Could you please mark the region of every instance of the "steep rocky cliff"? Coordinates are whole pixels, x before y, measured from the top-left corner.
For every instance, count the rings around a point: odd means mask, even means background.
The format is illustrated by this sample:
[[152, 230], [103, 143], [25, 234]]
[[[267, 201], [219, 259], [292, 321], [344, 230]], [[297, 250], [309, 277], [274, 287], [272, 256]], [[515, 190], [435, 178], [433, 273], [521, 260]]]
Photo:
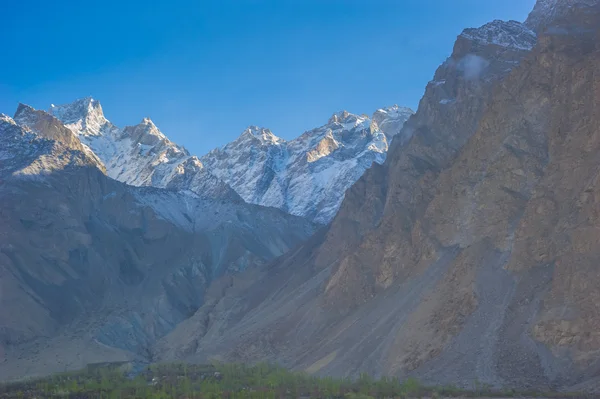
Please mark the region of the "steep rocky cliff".
[[[312, 238], [307, 244], [272, 265], [268, 272], [238, 276], [223, 290], [209, 294], [210, 303], [160, 341], [154, 350], [160, 358], [180, 357], [200, 361], [212, 358], [249, 361], [268, 360], [320, 374], [354, 376], [366, 371], [378, 375], [416, 376], [427, 383], [473, 385], [475, 381], [499, 387], [599, 390], [600, 360], [598, 278], [600, 239], [597, 233], [600, 124], [600, 6], [598, 1], [568, 1], [556, 8], [541, 0], [526, 24], [496, 21], [477, 29], [467, 29], [458, 37], [452, 56], [438, 69], [418, 108], [401, 133], [411, 139], [403, 145], [393, 143], [384, 166], [372, 168], [348, 191], [340, 211], [329, 228]], [[540, 32], [538, 39], [530, 29]]]

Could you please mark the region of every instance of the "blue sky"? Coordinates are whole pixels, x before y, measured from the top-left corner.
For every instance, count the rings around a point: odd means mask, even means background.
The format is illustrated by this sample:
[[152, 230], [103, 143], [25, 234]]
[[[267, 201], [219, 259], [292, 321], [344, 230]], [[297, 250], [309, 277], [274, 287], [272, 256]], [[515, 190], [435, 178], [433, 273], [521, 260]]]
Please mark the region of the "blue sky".
[[45, 110], [52, 103], [59, 104], [90, 95], [102, 102], [106, 117], [119, 126], [135, 124], [147, 115], [173, 140], [199, 155], [234, 140], [248, 124], [269, 127], [277, 135], [289, 139], [326, 122], [333, 112], [343, 109], [356, 113], [371, 113], [377, 108], [395, 103], [416, 108], [425, 86], [440, 63], [450, 54], [455, 38], [463, 28], [479, 26], [494, 19], [525, 19], [536, 0], [221, 0], [143, 1], [134, 0], [70, 1], [55, 2], [33, 0], [8, 2], [2, 5], [0, 81], [0, 111], [12, 115], [19, 101]]

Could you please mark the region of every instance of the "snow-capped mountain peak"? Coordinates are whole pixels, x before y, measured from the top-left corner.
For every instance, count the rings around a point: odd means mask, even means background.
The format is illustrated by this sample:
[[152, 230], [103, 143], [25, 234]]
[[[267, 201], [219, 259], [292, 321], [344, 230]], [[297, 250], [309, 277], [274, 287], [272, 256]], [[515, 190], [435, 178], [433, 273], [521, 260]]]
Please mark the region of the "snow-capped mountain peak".
[[294, 215], [302, 216], [319, 223], [328, 223], [336, 213], [347, 189], [374, 163], [383, 163], [389, 142], [413, 112], [406, 108], [394, 106], [377, 110], [372, 118], [344, 111], [336, 112], [325, 125], [309, 131], [290, 141], [278, 137], [269, 129], [256, 126], [247, 127], [236, 140], [200, 158], [191, 155], [185, 148], [170, 141], [150, 118], [145, 118], [137, 125], [118, 128], [105, 118], [99, 102], [91, 98], [85, 98], [66, 105], [52, 106], [50, 112], [65, 123], [104, 163], [109, 177], [136, 186], [150, 186], [181, 191], [191, 191], [199, 195], [245, 201], [251, 203], [279, 208]]
[[80, 142], [75, 133], [70, 129], [66, 127], [54, 116], [44, 111], [35, 109], [28, 105], [20, 103], [18, 106], [13, 119], [17, 124], [43, 138], [56, 141], [78, 151], [85, 152], [93, 158], [96, 158], [94, 154]]
[[162, 143], [165, 147], [169, 147], [178, 152], [182, 152], [187, 155], [190, 155], [184, 148], [173, 143], [164, 135], [152, 121], [150, 118], [143, 118], [139, 124], [134, 126], [128, 126], [123, 129], [123, 138], [130, 138], [135, 144], [139, 144], [147, 146], [155, 146]]
[[379, 114], [394, 118], [400, 116], [398, 115], [403, 115], [407, 114], [412, 115], [412, 113], [414, 113], [410, 108], [406, 107], [401, 107], [396, 104], [392, 105], [393, 106], [381, 108], [375, 111], [374, 115], [379, 115]]
[[270, 129], [254, 126], [250, 126], [244, 130], [240, 137], [241, 140], [250, 140], [258, 143], [262, 145], [279, 145], [285, 143], [285, 140], [281, 138], [274, 135]]
[[14, 120], [9, 116], [3, 113], [0, 113], [0, 121], [1, 121], [15, 125], [16, 124]]
[[600, 4], [600, 0], [537, 0], [536, 4], [524, 24], [529, 28], [537, 32], [543, 31], [549, 24], [568, 13], [569, 9], [582, 6], [584, 7], [599, 6]]
[[30, 125], [36, 122], [35, 109], [28, 105], [23, 103], [19, 103], [16, 111], [13, 118], [15, 122], [19, 121], [18, 125], [19, 124], [24, 125], [31, 129]]
[[106, 170], [102, 162], [87, 146], [83, 145], [74, 132], [53, 116], [43, 110], [37, 110], [30, 106], [20, 103], [13, 118], [3, 115], [0, 119], [0, 124], [11, 127], [12, 137], [8, 136], [6, 140], [0, 140], [0, 154], [0, 159], [8, 159], [6, 153], [13, 152], [9, 157], [13, 159], [12, 166], [8, 164], [8, 168], [20, 169], [18, 175], [39, 177], [50, 172], [65, 168], [70, 165], [94, 166], [105, 174]]
[[393, 138], [395, 136], [400, 132], [404, 124], [414, 112], [412, 109], [405, 107], [400, 107], [397, 105], [392, 105], [394, 106], [377, 109], [371, 118], [377, 125], [377, 126], [385, 135], [389, 144]]
[[481, 46], [493, 45], [518, 50], [531, 50], [536, 42], [536, 34], [524, 24], [516, 21], [509, 21], [495, 20], [478, 28], [469, 28], [464, 30], [460, 36], [468, 40]]
[[349, 112], [345, 110], [343, 110], [333, 114], [329, 120], [327, 125], [334, 125], [338, 124], [341, 125], [345, 125], [345, 127], [351, 127], [348, 125], [356, 126], [366, 121], [369, 118], [366, 116], [360, 116]]
[[80, 134], [96, 136], [102, 134], [101, 129], [109, 122], [105, 117], [100, 103], [91, 97], [87, 97], [74, 101], [73, 103], [55, 106], [53, 103], [49, 109], [49, 113]]
[[120, 129], [105, 118], [99, 102], [91, 98], [84, 98], [69, 104], [51, 107], [50, 112], [76, 134], [84, 145], [90, 148], [102, 161], [106, 167], [108, 176], [133, 186], [150, 186], [181, 191], [192, 191], [199, 196], [240, 201], [239, 196], [225, 183], [216, 178], [206, 171], [198, 158], [190, 155], [186, 149], [170, 141], [160, 130], [150, 118], [144, 117], [139, 124]]
[[[375, 162], [383, 163], [388, 147], [388, 141], [383, 131], [367, 115], [358, 115], [345, 111], [335, 112], [325, 125], [308, 131], [290, 141], [277, 138], [268, 130], [250, 127], [235, 141], [202, 157], [201, 161], [209, 171], [233, 187], [242, 198], [251, 203], [279, 208], [291, 214], [306, 217], [318, 223], [328, 223], [336, 213], [347, 189]], [[391, 128], [394, 119], [397, 123], [398, 130], [412, 112], [399, 107], [390, 107], [387, 114], [380, 116], [381, 125]], [[265, 145], [248, 145], [259, 142]]]

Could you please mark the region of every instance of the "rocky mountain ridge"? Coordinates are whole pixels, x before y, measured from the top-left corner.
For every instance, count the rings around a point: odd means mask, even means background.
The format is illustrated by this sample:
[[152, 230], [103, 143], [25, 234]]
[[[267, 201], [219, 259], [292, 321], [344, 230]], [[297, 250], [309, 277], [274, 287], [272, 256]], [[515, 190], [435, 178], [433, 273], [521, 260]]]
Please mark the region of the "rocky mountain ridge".
[[372, 167], [347, 192], [341, 208], [331, 225], [260, 275], [240, 275], [226, 291], [210, 292], [210, 305], [201, 309], [158, 343], [154, 349], [159, 359], [181, 358], [201, 362], [213, 358], [231, 361], [276, 361], [288, 367], [324, 375], [356, 377], [361, 373], [417, 378], [426, 383], [473, 387], [474, 380], [501, 389], [511, 388], [572, 391], [599, 391], [598, 322], [598, 271], [597, 198], [598, 164], [600, 80], [598, 75], [600, 36], [600, 1], [571, 1], [546, 15], [544, 29], [532, 28], [530, 22], [548, 1], [540, 0], [527, 24], [494, 22], [477, 30], [468, 29], [458, 37], [452, 55], [435, 73], [415, 114], [402, 129], [411, 138], [401, 145], [393, 142], [384, 165]]
[[345, 191], [374, 163], [383, 163], [388, 149], [388, 140], [394, 137], [412, 113], [411, 109], [395, 107], [375, 111], [376, 120], [342, 111], [334, 114], [326, 125], [306, 132], [294, 140], [286, 141], [273, 135], [267, 128], [250, 127], [236, 140], [222, 148], [214, 150], [201, 158], [201, 162], [216, 176], [230, 185], [248, 202], [281, 209], [291, 214], [306, 217], [318, 223], [327, 224], [335, 215], [343, 199]]
[[85, 98], [66, 105], [52, 106], [49, 111], [77, 134], [85, 145], [103, 161], [110, 177], [135, 186], [150, 186], [181, 191], [190, 191], [209, 198], [242, 199], [250, 203], [278, 208], [295, 215], [305, 217], [322, 224], [328, 223], [338, 209], [346, 189], [353, 183], [375, 162], [383, 163], [389, 142], [412, 113], [410, 109], [393, 106], [376, 112], [377, 122], [341, 111], [340, 119], [306, 133], [297, 139], [288, 142], [274, 135], [270, 130], [253, 126], [246, 129], [235, 141], [200, 158], [189, 154], [185, 148], [170, 141], [149, 118], [144, 118], [140, 124], [119, 129], [107, 120], [99, 102], [91, 98]]
[[186, 149], [170, 141], [155, 125], [149, 118], [145, 118], [137, 125], [120, 129], [107, 120], [99, 102], [88, 97], [67, 105], [51, 106], [49, 113], [58, 118], [78, 136], [84, 144], [104, 162], [109, 177], [134, 186], [149, 186], [180, 191], [191, 191], [203, 197], [217, 199], [224, 198], [234, 201], [241, 201], [240, 197], [226, 184], [207, 172], [198, 158], [189, 154]]

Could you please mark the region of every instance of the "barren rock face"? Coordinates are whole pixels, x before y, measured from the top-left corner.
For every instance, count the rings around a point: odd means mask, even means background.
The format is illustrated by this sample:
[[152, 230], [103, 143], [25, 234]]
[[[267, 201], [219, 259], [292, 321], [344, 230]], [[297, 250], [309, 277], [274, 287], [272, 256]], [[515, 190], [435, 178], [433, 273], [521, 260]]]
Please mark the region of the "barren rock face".
[[600, 236], [596, 236], [599, 216], [597, 199], [600, 85], [599, 77], [600, 13], [599, 6], [574, 7], [549, 22], [539, 39], [523, 24], [495, 22], [476, 30], [467, 30], [459, 37], [452, 56], [441, 66], [428, 86], [417, 112], [400, 132], [411, 140], [393, 145], [383, 166], [370, 169], [349, 191], [333, 224], [301, 248], [275, 263], [268, 274], [246, 276], [212, 298], [211, 308], [205, 307], [176, 330], [176, 340], [167, 335], [158, 345], [160, 355], [179, 348], [181, 356], [200, 361], [213, 357], [241, 361], [268, 360], [316, 373], [347, 376], [368, 372], [378, 375], [415, 376], [428, 383], [470, 385], [476, 380], [499, 387], [551, 389], [594, 388], [600, 367], [599, 347], [598, 269]]
[[569, 14], [574, 12], [578, 13], [581, 11], [585, 12], [591, 8], [598, 5], [598, 0], [538, 0], [534, 8], [528, 17], [525, 23], [529, 28], [537, 32], [542, 32], [549, 27], [556, 28], [556, 23], [554, 22], [565, 18], [569, 18]]
[[[369, 263], [373, 269], [370, 273], [358, 273], [363, 285], [370, 274], [377, 284], [368, 284], [370, 291], [356, 296], [356, 291], [347, 285], [352, 283], [338, 270], [339, 284], [330, 286], [329, 295], [332, 301], [339, 301], [346, 307], [366, 299], [381, 287], [386, 287], [395, 279], [405, 277], [422, 256], [433, 256], [434, 249], [428, 242], [422, 242], [423, 221], [419, 220], [436, 191], [436, 179], [440, 171], [449, 166], [459, 151], [474, 133], [496, 85], [510, 72], [529, 51], [535, 41], [533, 33], [518, 23], [496, 21], [477, 30], [469, 29], [458, 37], [452, 56], [437, 70], [433, 81], [429, 83], [416, 115], [408, 121], [404, 129], [411, 132], [412, 138], [403, 149], [399, 144], [393, 145], [385, 165], [387, 176], [385, 180], [386, 200], [377, 229], [366, 236], [361, 245], [365, 250], [358, 258], [354, 255], [342, 262]], [[500, 41], [493, 39], [506, 37], [519, 38], [520, 42], [508, 42], [509, 47], [498, 45]], [[354, 207], [354, 203], [364, 203], [363, 197], [349, 197], [344, 206]], [[346, 213], [343, 207], [331, 230], [336, 231], [336, 222], [343, 223]], [[407, 259], [398, 267], [397, 260], [400, 256]], [[337, 289], [348, 294], [338, 294]]]

